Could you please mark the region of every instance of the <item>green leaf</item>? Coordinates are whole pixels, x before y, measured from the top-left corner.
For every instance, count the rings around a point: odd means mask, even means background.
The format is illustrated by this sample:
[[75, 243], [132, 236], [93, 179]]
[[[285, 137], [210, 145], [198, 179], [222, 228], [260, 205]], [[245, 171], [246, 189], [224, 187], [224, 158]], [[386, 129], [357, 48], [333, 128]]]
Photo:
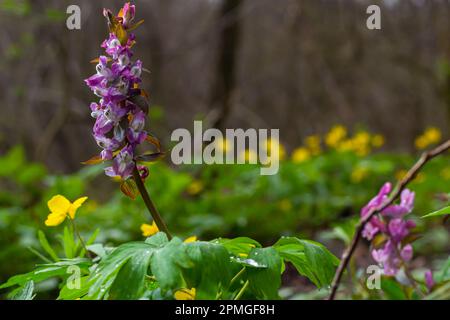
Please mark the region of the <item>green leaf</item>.
[[231, 261], [241, 264], [243, 266], [253, 268], [267, 268], [267, 266], [256, 261], [252, 259], [245, 259], [237, 257], [231, 257]]
[[91, 244], [93, 245], [88, 245], [87, 248], [89, 251], [95, 254], [101, 258], [104, 258], [106, 255], [106, 251], [103, 245], [101, 244]]
[[251, 290], [256, 296], [259, 299], [279, 299], [278, 291], [281, 285], [281, 277], [282, 261], [277, 251], [272, 247], [266, 248], [255, 248], [250, 251], [248, 258], [254, 260], [258, 263], [267, 266], [265, 269], [257, 268], [248, 268], [246, 272], [249, 282], [249, 286]]
[[184, 269], [183, 273], [187, 283], [187, 288], [196, 288], [196, 299], [215, 299], [220, 290], [223, 296], [227, 295], [227, 289], [232, 277], [233, 266], [229, 258], [229, 254], [223, 245], [211, 242], [204, 242], [198, 241], [193, 243], [183, 244], [187, 249], [187, 254], [192, 264], [189, 268]]
[[218, 238], [220, 239], [213, 240], [213, 242], [222, 244], [229, 252], [235, 255], [244, 254], [248, 255], [250, 251], [254, 248], [260, 248], [261, 246], [258, 242], [250, 238], [244, 237], [237, 237], [239, 238], [230, 239]]
[[441, 209], [425, 215], [420, 218], [426, 218], [438, 216], [446, 215], [450, 214], [450, 206], [448, 206]]
[[42, 248], [47, 252], [54, 261], [58, 261], [59, 259], [55, 252], [54, 251], [51, 247], [44, 233], [40, 230], [38, 230], [38, 238]]
[[132, 242], [121, 245], [108, 255], [103, 258], [96, 269], [91, 275], [90, 281], [90, 287], [88, 295], [90, 299], [98, 299], [107, 298], [108, 292], [115, 280], [121, 268], [134, 256], [138, 256], [144, 254], [145, 251], [153, 249], [155, 247], [143, 242]]
[[52, 263], [52, 260], [51, 260], [32, 247], [27, 247], [27, 249], [41, 259], [45, 262], [48, 263]]
[[[89, 246], [93, 244], [97, 237], [101, 229], [97, 228], [90, 237], [87, 241], [86, 244], [87, 249], [89, 250]], [[85, 248], [82, 248], [79, 255], [80, 257], [84, 257], [86, 253], [85, 250], [86, 252]]]
[[133, 255], [123, 266], [118, 273], [109, 293], [109, 299], [126, 300], [135, 300], [140, 297], [144, 290], [144, 281], [149, 265], [152, 252], [151, 250], [145, 250], [138, 255]]
[[283, 259], [292, 263], [300, 274], [305, 276], [311, 280], [317, 287], [321, 287], [329, 285], [332, 280], [339, 261], [329, 250], [319, 243], [308, 240], [301, 240], [297, 238], [289, 237], [283, 237], [274, 246]]
[[168, 243], [169, 241], [166, 234], [163, 232], [159, 232], [154, 235], [146, 239], [145, 242], [146, 243], [156, 247], [161, 247]]
[[450, 281], [449, 281], [439, 286], [435, 289], [428, 295], [423, 299], [425, 300], [449, 300], [450, 298]]
[[26, 282], [24, 286], [16, 293], [10, 298], [13, 300], [32, 300], [34, 297], [33, 293], [34, 289], [34, 282], [30, 280], [31, 281]]
[[382, 277], [381, 286], [381, 290], [382, 288], [383, 292], [389, 300], [406, 300], [407, 298], [404, 291], [399, 283], [390, 278], [386, 277]]
[[64, 277], [67, 276], [67, 269], [69, 266], [76, 265], [83, 269], [85, 269], [91, 265], [90, 261], [85, 259], [72, 259], [70, 260], [61, 260], [55, 263], [38, 265], [34, 271], [24, 274], [17, 275], [10, 278], [7, 282], [0, 286], [0, 289], [11, 287], [16, 285], [23, 286], [25, 285], [25, 283], [32, 280], [36, 283], [45, 280], [49, 278], [60, 276]]
[[20, 169], [25, 163], [25, 152], [22, 146], [16, 146], [9, 151], [6, 155], [0, 158], [0, 177], [10, 177], [15, 178], [17, 173]]
[[64, 285], [60, 291], [59, 295], [57, 299], [60, 300], [75, 300], [81, 298], [87, 294], [89, 290], [89, 276], [85, 276], [80, 278], [80, 288], [75, 288], [69, 289], [66, 284]]
[[192, 265], [186, 253], [186, 245], [178, 238], [174, 238], [169, 243], [167, 237], [164, 233], [160, 232], [149, 238], [144, 242], [131, 242], [120, 246], [102, 259], [97, 268], [91, 276], [90, 282], [91, 286], [88, 297], [92, 299], [100, 299], [104, 298], [119, 299], [132, 299], [139, 298], [144, 288], [145, 277], [149, 266], [158, 283], [160, 288], [164, 291], [173, 290], [183, 287], [185, 283], [182, 274], [182, 269], [190, 267]]
[[63, 238], [63, 245], [66, 257], [70, 259], [74, 258], [76, 249], [76, 245], [74, 239], [72, 231], [71, 232], [67, 226], [64, 227]]
[[190, 266], [190, 262], [186, 252], [186, 247], [180, 238], [173, 238], [170, 242], [159, 248], [155, 249], [151, 261], [151, 272], [155, 277], [163, 291], [166, 290], [182, 288], [184, 284], [181, 268], [187, 268]]

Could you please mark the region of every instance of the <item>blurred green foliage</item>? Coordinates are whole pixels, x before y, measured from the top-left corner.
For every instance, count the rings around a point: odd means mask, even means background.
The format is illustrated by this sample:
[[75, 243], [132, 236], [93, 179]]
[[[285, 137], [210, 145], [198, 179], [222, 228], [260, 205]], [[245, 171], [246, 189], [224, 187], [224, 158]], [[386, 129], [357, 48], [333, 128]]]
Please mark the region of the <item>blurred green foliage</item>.
[[[280, 236], [298, 236], [304, 238], [338, 239], [347, 242], [360, 209], [378, 190], [385, 181], [392, 181], [413, 164], [415, 156], [381, 153], [361, 157], [351, 152], [327, 151], [299, 164], [289, 160], [281, 161], [279, 174], [271, 176], [261, 176], [257, 165], [232, 165], [188, 166], [173, 168], [162, 162], [150, 165], [150, 175], [146, 183], [152, 197], [172, 232], [182, 238], [194, 235], [203, 240], [244, 235], [266, 244], [274, 243]], [[76, 173], [67, 175], [51, 175], [42, 164], [31, 163], [26, 160], [24, 149], [19, 145], [0, 157], [0, 253], [0, 282], [4, 282], [11, 275], [28, 271], [35, 263], [43, 261], [31, 252], [40, 247], [37, 230], [44, 229], [50, 243], [64, 242], [55, 235], [58, 228], [48, 228], [43, 224], [48, 213], [47, 202], [55, 194], [62, 194], [72, 201], [82, 195], [91, 197], [77, 216], [77, 223], [82, 234], [87, 240], [96, 229], [101, 228], [96, 240], [106, 245], [116, 245], [126, 241], [143, 239], [140, 229], [141, 223], [151, 223], [150, 218], [142, 201], [133, 201], [123, 195], [113, 181], [106, 185], [102, 166], [85, 167]], [[448, 155], [432, 161], [409, 187], [416, 192], [416, 206], [412, 215], [418, 223], [419, 230], [425, 231], [424, 237], [416, 242], [416, 249], [423, 253], [444, 252], [448, 249], [448, 234], [438, 219], [418, 219], [422, 215], [441, 208], [445, 205], [436, 195], [443, 192], [449, 193]], [[56, 255], [64, 255], [65, 246], [60, 246]]]

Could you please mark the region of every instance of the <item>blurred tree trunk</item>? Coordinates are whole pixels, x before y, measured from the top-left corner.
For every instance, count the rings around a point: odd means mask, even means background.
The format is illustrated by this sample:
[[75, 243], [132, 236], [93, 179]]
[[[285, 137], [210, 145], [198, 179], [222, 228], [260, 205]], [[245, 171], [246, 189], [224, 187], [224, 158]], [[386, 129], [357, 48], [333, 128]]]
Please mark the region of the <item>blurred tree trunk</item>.
[[241, 29], [241, 25], [239, 17], [239, 13], [244, 0], [223, 0], [218, 17], [219, 24], [224, 23], [223, 29], [221, 28], [218, 46], [218, 57], [216, 66], [215, 77], [212, 87], [210, 104], [213, 109], [217, 109], [217, 116], [213, 122], [213, 128], [224, 129], [225, 123], [231, 111], [232, 95], [235, 84], [236, 59], [240, 36]]

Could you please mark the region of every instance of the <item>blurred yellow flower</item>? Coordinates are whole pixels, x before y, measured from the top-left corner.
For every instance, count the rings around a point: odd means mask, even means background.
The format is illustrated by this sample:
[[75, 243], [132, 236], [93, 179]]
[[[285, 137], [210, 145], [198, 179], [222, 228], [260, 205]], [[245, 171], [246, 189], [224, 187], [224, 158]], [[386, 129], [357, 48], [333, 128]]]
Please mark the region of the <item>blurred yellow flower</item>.
[[248, 254], [246, 253], [238, 253], [238, 256], [243, 258], [247, 258], [248, 256]]
[[347, 135], [347, 130], [344, 126], [340, 125], [334, 125], [328, 133], [325, 138], [325, 142], [327, 146], [331, 147], [336, 148], [339, 144]]
[[245, 162], [250, 163], [257, 163], [258, 157], [256, 152], [252, 150], [248, 149], [244, 151], [243, 151], [240, 156]]
[[272, 155], [272, 150], [274, 150], [278, 149], [279, 154], [278, 155], [278, 159], [281, 160], [285, 159], [286, 155], [286, 150], [284, 146], [280, 143], [272, 139], [268, 139], [267, 141], [266, 139], [266, 150], [269, 155]]
[[424, 149], [428, 146], [428, 142], [425, 136], [420, 136], [415, 139], [415, 147], [420, 150]]
[[197, 237], [195, 236], [191, 236], [187, 238], [184, 240], [184, 243], [190, 243], [195, 242], [197, 241]]
[[285, 212], [288, 211], [292, 210], [293, 205], [289, 199], [284, 199], [280, 201], [278, 207], [279, 205], [280, 210], [285, 211]]
[[416, 177], [415, 180], [415, 182], [420, 183], [424, 182], [426, 179], [426, 175], [424, 173], [420, 172], [419, 172]]
[[57, 226], [60, 224], [68, 217], [73, 220], [77, 211], [81, 205], [89, 198], [85, 197], [82, 197], [71, 203], [68, 199], [61, 195], [57, 195], [51, 198], [48, 202], [48, 207], [51, 213], [49, 214], [45, 223], [46, 226]]
[[434, 127], [430, 127], [425, 131], [424, 135], [427, 139], [430, 144], [435, 144], [439, 142], [440, 142], [442, 136], [441, 132], [438, 128]]
[[149, 237], [159, 232], [159, 230], [157, 226], [154, 221], [153, 221], [151, 225], [147, 224], [142, 224], [140, 228], [144, 237]]
[[368, 132], [364, 131], [360, 131], [355, 135], [353, 139], [354, 139], [355, 143], [359, 145], [369, 145], [370, 141], [370, 135]]
[[203, 182], [199, 180], [195, 180], [191, 182], [191, 183], [187, 188], [187, 193], [191, 195], [196, 195], [202, 191], [204, 187]]
[[450, 180], [450, 168], [448, 167], [446, 168], [445, 168], [440, 172], [442, 173], [440, 173], [444, 180]]
[[364, 131], [359, 131], [353, 138], [353, 150], [357, 155], [361, 156], [365, 156], [370, 153], [370, 135], [368, 132]]
[[337, 150], [340, 151], [344, 152], [346, 151], [350, 151], [354, 150], [354, 140], [352, 139], [347, 139], [343, 141], [337, 146]]
[[385, 139], [383, 135], [377, 134], [372, 137], [372, 146], [376, 148], [379, 148], [383, 146], [385, 142]]
[[[401, 180], [405, 177], [408, 171], [402, 169], [402, 170], [397, 171], [395, 174], [395, 178], [400, 181]], [[420, 172], [419, 172], [416, 177], [415, 176], [414, 182], [420, 183], [425, 181], [426, 178], [424, 174]]]
[[293, 153], [292, 154], [292, 161], [295, 163], [300, 163], [309, 160], [311, 157], [310, 151], [306, 148], [304, 147], [300, 147], [296, 149], [295, 149]]
[[305, 144], [306, 146], [310, 151], [312, 155], [317, 155], [321, 153], [321, 139], [319, 135], [310, 135], [305, 138]]
[[405, 176], [407, 173], [407, 171], [403, 169], [399, 170], [395, 173], [395, 176], [396, 180], [402, 180]]
[[424, 149], [431, 145], [435, 144], [441, 141], [442, 136], [441, 132], [438, 128], [434, 127], [428, 127], [422, 135], [418, 136], [415, 140], [415, 147], [420, 150]]
[[174, 293], [175, 300], [195, 300], [196, 293], [196, 289], [194, 288], [190, 289], [185, 288], [178, 290]]
[[231, 144], [229, 140], [225, 139], [220, 139], [215, 142], [216, 144], [217, 149], [221, 150], [224, 154], [225, 153], [231, 150]]
[[367, 168], [361, 167], [356, 167], [352, 172], [351, 177], [351, 181], [356, 183], [360, 182], [368, 176], [369, 171]]

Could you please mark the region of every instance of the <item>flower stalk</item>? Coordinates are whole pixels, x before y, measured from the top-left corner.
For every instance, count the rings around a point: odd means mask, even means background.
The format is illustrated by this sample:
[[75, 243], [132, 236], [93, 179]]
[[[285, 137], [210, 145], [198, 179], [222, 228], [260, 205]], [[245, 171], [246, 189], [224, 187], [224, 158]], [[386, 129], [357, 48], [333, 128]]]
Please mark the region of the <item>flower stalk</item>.
[[135, 165], [133, 172], [133, 177], [136, 183], [136, 185], [146, 206], [157, 226], [159, 230], [165, 233], [170, 240], [172, 237], [164, 221], [155, 206], [151, 199], [149, 194], [143, 182], [138, 169]]

